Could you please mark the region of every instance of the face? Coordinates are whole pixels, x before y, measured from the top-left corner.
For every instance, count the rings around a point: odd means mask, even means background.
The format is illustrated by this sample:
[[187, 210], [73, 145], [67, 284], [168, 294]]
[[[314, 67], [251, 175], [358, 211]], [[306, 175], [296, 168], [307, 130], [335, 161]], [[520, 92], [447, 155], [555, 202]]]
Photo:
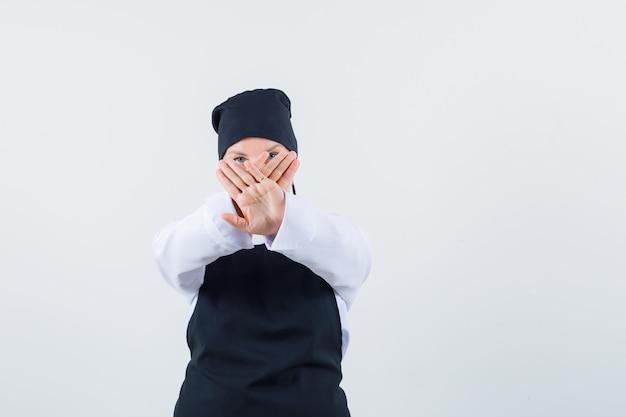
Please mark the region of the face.
[[241, 140], [227, 148], [223, 158], [225, 160], [233, 160], [238, 163], [242, 164], [247, 160], [254, 161], [265, 151], [269, 152], [269, 159], [273, 158], [280, 152], [288, 152], [286, 147], [279, 143], [268, 139], [255, 137], [250, 137]]
[[[222, 159], [224, 161], [232, 161], [238, 164], [243, 164], [247, 160], [257, 164], [267, 164], [280, 153], [287, 154], [289, 151], [285, 146], [277, 142], [268, 139], [255, 137], [247, 137], [228, 147]], [[282, 176], [284, 174], [293, 176], [294, 171], [292, 169], [293, 167], [292, 158], [286, 157], [277, 159], [273, 165], [272, 173], [280, 172], [279, 177], [282, 179], [277, 179], [273, 177], [285, 191], [294, 192], [292, 180], [284, 180]], [[265, 151], [269, 154], [265, 161], [259, 161]], [[267, 177], [271, 175], [266, 172]], [[295, 168], [297, 171], [297, 164]]]

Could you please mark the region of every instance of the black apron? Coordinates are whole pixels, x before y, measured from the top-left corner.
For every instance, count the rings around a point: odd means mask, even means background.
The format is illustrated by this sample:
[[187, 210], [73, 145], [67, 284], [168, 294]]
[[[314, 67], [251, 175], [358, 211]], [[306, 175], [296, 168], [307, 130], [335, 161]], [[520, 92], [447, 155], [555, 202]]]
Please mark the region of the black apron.
[[175, 409], [174, 417], [349, 417], [346, 398], [339, 385], [341, 380], [341, 325], [334, 292], [326, 282], [306, 267], [278, 253], [267, 250], [263, 244], [248, 250], [243, 250], [221, 258], [206, 266], [204, 283], [200, 288], [196, 306], [188, 326], [187, 337], [191, 358]]

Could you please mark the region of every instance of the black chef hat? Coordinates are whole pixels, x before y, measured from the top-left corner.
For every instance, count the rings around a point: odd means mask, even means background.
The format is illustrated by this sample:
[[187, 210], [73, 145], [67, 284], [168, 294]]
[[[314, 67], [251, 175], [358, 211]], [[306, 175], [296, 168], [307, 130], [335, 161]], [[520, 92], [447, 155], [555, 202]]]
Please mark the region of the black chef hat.
[[297, 151], [297, 143], [290, 120], [291, 116], [290, 105], [290, 100], [283, 91], [276, 89], [256, 89], [235, 95], [216, 107], [212, 113], [212, 124], [214, 129], [218, 134], [218, 149], [219, 159], [223, 157], [228, 147], [247, 137], [258, 137], [273, 140], [283, 145], [289, 150]]

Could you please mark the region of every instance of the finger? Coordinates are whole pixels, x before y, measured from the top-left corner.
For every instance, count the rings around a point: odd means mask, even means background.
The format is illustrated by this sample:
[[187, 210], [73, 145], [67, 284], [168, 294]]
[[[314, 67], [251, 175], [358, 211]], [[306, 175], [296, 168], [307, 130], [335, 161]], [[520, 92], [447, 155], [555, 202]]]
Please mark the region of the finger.
[[279, 162], [268, 177], [273, 180], [278, 182], [278, 180], [282, 177], [293, 161], [297, 158], [297, 154], [293, 151], [291, 151], [284, 155], [284, 156]]
[[[283, 151], [277, 154], [271, 159], [267, 158], [264, 165], [261, 170], [267, 177], [271, 177], [272, 174], [275, 170], [284, 160], [289, 154], [289, 152]], [[269, 153], [268, 156], [269, 158]]]
[[260, 183], [261, 182], [267, 178], [259, 168], [252, 163], [248, 161], [245, 161], [244, 165], [248, 171], [251, 176], [255, 179], [256, 183]]
[[257, 158], [252, 161], [254, 165], [258, 167], [260, 170], [264, 171], [265, 169], [265, 164], [267, 161], [269, 156], [269, 152], [265, 151], [258, 155]]
[[228, 178], [220, 168], [216, 172], [216, 176], [218, 180], [230, 197], [234, 200], [242, 193], [241, 189], [231, 181], [229, 177]]
[[[248, 185], [243, 180], [232, 168], [229, 164], [222, 160], [218, 162], [218, 167], [221, 172], [232, 184], [238, 188], [238, 190], [243, 191]], [[218, 175], [218, 179], [220, 178]]]
[[247, 164], [252, 164], [247, 160], [243, 165], [232, 161], [226, 161], [227, 164], [231, 169], [243, 182], [247, 186], [249, 186], [257, 183], [256, 179], [248, 171]]
[[295, 174], [299, 168], [301, 162], [297, 159], [294, 159], [289, 166], [282, 175], [276, 182], [283, 190], [289, 191], [294, 178]]

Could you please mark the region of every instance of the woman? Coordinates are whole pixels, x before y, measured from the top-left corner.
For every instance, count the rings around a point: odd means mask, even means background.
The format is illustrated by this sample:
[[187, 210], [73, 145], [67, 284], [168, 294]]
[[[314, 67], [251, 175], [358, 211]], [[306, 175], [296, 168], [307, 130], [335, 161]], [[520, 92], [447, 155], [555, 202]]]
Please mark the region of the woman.
[[169, 224], [155, 238], [153, 246], [158, 267], [167, 281], [187, 297], [192, 307], [187, 334], [191, 357], [174, 413], [175, 417], [293, 417], [297, 416], [346, 417], [350, 415], [344, 393], [339, 385], [342, 377], [341, 360], [348, 343], [347, 311], [370, 269], [370, 251], [367, 238], [359, 227], [342, 217], [324, 213], [293, 193], [293, 178], [298, 168], [297, 143], [291, 124], [290, 100], [281, 90], [259, 89], [237, 94], [215, 108], [212, 115], [213, 126], [218, 135], [218, 169], [216, 175], [224, 191], [208, 198], [203, 206], [182, 220]]

